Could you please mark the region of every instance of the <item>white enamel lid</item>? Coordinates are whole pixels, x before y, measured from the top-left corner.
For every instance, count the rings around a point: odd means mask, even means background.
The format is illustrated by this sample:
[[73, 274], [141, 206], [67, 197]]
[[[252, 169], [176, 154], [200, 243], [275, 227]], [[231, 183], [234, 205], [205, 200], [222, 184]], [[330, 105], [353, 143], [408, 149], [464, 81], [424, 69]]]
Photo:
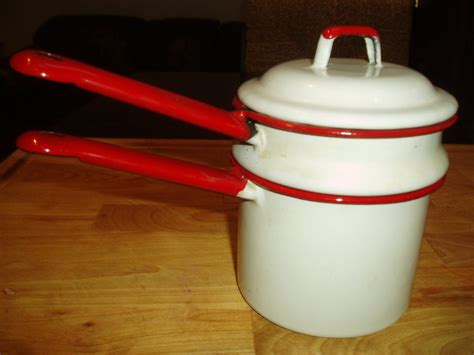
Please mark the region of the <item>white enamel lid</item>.
[[[238, 95], [243, 104], [252, 110], [287, 121], [318, 126], [360, 129], [397, 129], [427, 126], [447, 120], [456, 113], [458, 105], [454, 97], [441, 89], [434, 87], [428, 79], [416, 71], [400, 65], [382, 62], [378, 32], [369, 27], [357, 26], [334, 26], [326, 29], [320, 37], [314, 60], [303, 59], [282, 63], [270, 69], [261, 77], [247, 81], [239, 88]], [[333, 42], [340, 35], [356, 35], [363, 36], [367, 46], [368, 62], [360, 59], [330, 58]]]

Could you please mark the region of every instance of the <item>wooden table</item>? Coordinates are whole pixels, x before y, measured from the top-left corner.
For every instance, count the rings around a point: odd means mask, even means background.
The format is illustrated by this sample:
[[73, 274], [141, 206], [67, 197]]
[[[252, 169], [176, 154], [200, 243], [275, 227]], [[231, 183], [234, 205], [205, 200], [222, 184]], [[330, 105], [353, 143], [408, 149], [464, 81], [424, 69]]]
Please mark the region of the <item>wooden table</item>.
[[[254, 353], [401, 354], [473, 354], [474, 343], [474, 146], [448, 146], [451, 166], [445, 186], [433, 195], [410, 308], [398, 322], [386, 330], [369, 336], [346, 339], [328, 339], [301, 335], [272, 324], [250, 309], [239, 293], [235, 277], [238, 199], [82, 164], [71, 159], [27, 155], [17, 151], [0, 165], [0, 353], [36, 353], [40, 354], [89, 352], [125, 353], [190, 352]], [[115, 140], [115, 143], [207, 163], [216, 166], [226, 166], [230, 141], [177, 141]]]

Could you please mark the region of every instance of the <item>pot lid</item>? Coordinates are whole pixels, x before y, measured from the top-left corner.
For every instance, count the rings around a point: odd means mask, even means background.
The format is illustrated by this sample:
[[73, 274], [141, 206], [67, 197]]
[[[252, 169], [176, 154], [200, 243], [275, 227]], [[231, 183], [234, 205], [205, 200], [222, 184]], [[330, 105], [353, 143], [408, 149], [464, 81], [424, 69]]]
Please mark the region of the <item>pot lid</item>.
[[[446, 120], [456, 113], [458, 105], [454, 97], [441, 89], [434, 87], [428, 79], [418, 72], [400, 65], [382, 62], [379, 37], [377, 31], [369, 27], [361, 26], [333, 26], [324, 30], [320, 37], [314, 60], [303, 59], [286, 62], [273, 67], [261, 77], [247, 81], [239, 88], [238, 95], [240, 99], [248, 108], [261, 113], [292, 122], [319, 126], [361, 129], [399, 129], [432, 125]], [[333, 42], [339, 35], [354, 35], [363, 36], [367, 45], [368, 60], [341, 58], [330, 58]]]

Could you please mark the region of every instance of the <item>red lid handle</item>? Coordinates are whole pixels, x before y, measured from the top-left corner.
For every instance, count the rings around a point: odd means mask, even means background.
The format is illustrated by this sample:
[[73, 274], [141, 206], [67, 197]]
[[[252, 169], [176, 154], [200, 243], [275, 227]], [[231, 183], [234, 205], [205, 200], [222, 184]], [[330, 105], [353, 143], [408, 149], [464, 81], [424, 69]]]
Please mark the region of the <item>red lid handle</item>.
[[331, 54], [333, 43], [336, 38], [343, 35], [360, 36], [364, 37], [366, 44], [368, 58], [370, 64], [376, 67], [382, 67], [380, 37], [378, 31], [373, 28], [366, 26], [332, 26], [323, 30], [319, 40], [312, 67], [318, 69], [326, 69], [328, 65]]
[[342, 35], [362, 36], [371, 37], [375, 37], [380, 38], [378, 31], [371, 27], [367, 26], [330, 26], [323, 30], [322, 36], [327, 39], [334, 39]]

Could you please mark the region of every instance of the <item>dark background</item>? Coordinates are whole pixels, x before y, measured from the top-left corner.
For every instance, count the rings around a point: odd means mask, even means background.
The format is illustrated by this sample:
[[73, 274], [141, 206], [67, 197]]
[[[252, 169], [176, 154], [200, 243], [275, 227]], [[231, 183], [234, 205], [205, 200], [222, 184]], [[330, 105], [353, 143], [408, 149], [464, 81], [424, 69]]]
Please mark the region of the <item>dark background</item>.
[[[226, 138], [219, 135], [79, 90], [71, 86], [57, 84], [22, 76], [9, 69], [7, 58], [16, 51], [28, 47], [44, 49], [75, 58], [120, 74], [133, 77], [229, 109], [233, 95], [242, 80], [260, 74], [276, 63], [297, 58], [312, 56], [321, 29], [331, 24], [366, 24], [376, 27], [381, 33], [383, 59], [412, 67], [427, 76], [433, 83], [454, 95], [460, 103], [458, 123], [444, 133], [444, 143], [474, 143], [472, 48], [474, 41], [472, 0], [421, 0], [416, 4], [411, 0], [309, 1], [273, 0], [195, 1], [191, 0], [150, 2], [146, 1], [82, 1], [69, 2], [50, 0], [43, 2], [21, 0], [2, 3], [0, 7], [0, 115], [2, 119], [0, 160], [14, 150], [14, 138], [27, 129], [47, 129], [87, 136], [169, 138]], [[364, 47], [355, 39], [339, 40], [334, 55], [363, 56]]]

